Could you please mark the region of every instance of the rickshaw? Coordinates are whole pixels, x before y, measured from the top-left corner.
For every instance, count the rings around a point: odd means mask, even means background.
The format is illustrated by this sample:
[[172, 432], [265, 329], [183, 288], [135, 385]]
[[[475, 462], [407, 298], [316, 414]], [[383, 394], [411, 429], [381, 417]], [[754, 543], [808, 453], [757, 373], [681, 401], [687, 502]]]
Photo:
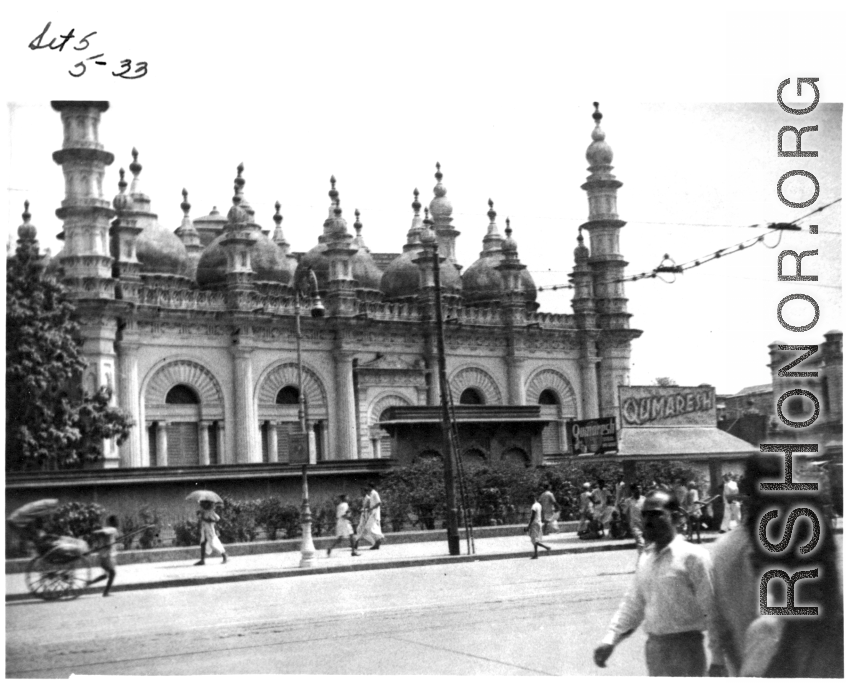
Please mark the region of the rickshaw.
[[[101, 547], [91, 549], [86, 541], [74, 537], [49, 534], [43, 530], [44, 520], [54, 514], [60, 505], [57, 499], [44, 499], [27, 504], [14, 511], [6, 521], [21, 539], [30, 542], [34, 547], [36, 555], [27, 565], [25, 579], [27, 588], [33, 596], [50, 601], [76, 599], [89, 584], [91, 573], [90, 555], [99, 551]], [[116, 542], [142, 531], [152, 525], [147, 526], [119, 538]]]

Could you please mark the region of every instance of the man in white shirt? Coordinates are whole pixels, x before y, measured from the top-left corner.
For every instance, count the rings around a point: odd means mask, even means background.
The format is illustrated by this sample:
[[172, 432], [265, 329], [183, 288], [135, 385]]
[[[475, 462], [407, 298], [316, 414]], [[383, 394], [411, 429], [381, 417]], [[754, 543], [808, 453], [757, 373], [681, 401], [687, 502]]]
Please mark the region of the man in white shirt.
[[532, 504], [529, 522], [524, 531], [529, 533], [534, 552], [530, 559], [538, 559], [538, 546], [542, 547], [549, 553], [552, 549], [543, 543], [542, 510], [541, 504], [533, 493], [529, 498]]
[[646, 498], [642, 507], [644, 534], [648, 547], [639, 559], [633, 584], [613, 617], [606, 635], [594, 653], [595, 664], [603, 668], [618, 642], [632, 634], [642, 622], [648, 635], [645, 651], [648, 673], [652, 676], [704, 676], [707, 672], [703, 633], [707, 630], [713, 595], [710, 558], [705, 548], [689, 543], [677, 534], [673, 516], [680, 508], [673, 495], [663, 491], [653, 491]]
[[552, 486], [548, 482], [545, 487], [538, 500], [541, 506], [542, 516], [541, 514], [542, 529], [543, 533], [551, 533], [558, 530], [557, 520], [560, 507], [552, 491]]

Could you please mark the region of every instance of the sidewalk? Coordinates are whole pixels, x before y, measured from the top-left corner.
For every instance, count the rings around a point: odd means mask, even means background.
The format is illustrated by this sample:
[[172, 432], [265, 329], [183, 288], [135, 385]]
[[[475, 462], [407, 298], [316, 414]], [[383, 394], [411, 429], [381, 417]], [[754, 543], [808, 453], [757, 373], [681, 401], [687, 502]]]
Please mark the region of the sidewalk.
[[[325, 550], [316, 550], [311, 568], [300, 568], [301, 554], [299, 550], [234, 556], [224, 565], [219, 557], [208, 558], [205, 566], [194, 566], [195, 559], [119, 565], [112, 592], [201, 585], [351, 571], [371, 570], [516, 558], [529, 558], [533, 550], [527, 535], [475, 538], [475, 555], [468, 555], [464, 535], [461, 540], [461, 555], [449, 556], [446, 541], [412, 542], [392, 544], [390, 533], [379, 550], [361, 549], [358, 557], [351, 556], [350, 549], [339, 547], [328, 558]], [[545, 536], [545, 543], [551, 546], [553, 555], [635, 549], [633, 539], [581, 541], [573, 531]], [[6, 602], [31, 599], [26, 587], [24, 573], [6, 574]], [[86, 589], [85, 593], [98, 594], [102, 591], [102, 583]], [[711, 532], [703, 534], [703, 542], [714, 541], [719, 534]], [[92, 569], [92, 578], [99, 574], [95, 565]], [[546, 553], [542, 550], [539, 557], [542, 562]]]

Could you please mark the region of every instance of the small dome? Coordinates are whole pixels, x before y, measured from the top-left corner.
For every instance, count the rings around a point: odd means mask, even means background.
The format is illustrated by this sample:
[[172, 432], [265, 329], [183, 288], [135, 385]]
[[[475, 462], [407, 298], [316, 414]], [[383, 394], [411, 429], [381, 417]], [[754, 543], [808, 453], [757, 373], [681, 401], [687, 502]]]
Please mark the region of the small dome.
[[437, 222], [441, 219], [450, 219], [453, 209], [451, 202], [446, 197], [446, 189], [441, 181], [443, 176], [440, 170], [440, 163], [436, 164], [437, 170], [435, 176], [437, 183], [433, 190], [435, 196], [431, 202], [429, 208], [433, 221]]
[[133, 202], [131, 197], [125, 193], [128, 185], [125, 179], [125, 171], [122, 167], [119, 171], [120, 180], [118, 184], [119, 188], [119, 194], [116, 195], [113, 200], [113, 205], [116, 210], [120, 212], [132, 209]]
[[329, 259], [325, 254], [327, 247], [326, 242], [320, 241], [317, 245], [303, 255], [300, 259], [299, 264], [296, 269], [296, 275], [298, 278], [305, 272], [310, 269], [314, 272], [317, 278], [320, 291], [324, 291], [328, 288], [329, 272]]
[[[251, 263], [254, 274], [254, 282], [268, 282], [292, 284], [296, 263], [285, 255], [270, 238], [257, 229], [253, 233], [256, 239], [250, 250]], [[227, 267], [226, 250], [220, 243], [226, 238], [222, 233], [202, 253], [197, 268], [197, 284], [202, 287], [217, 287], [226, 285], [226, 271]]]
[[209, 245], [218, 236], [222, 233], [226, 222], [226, 217], [221, 214], [215, 205], [208, 215], [193, 220], [194, 227], [200, 236], [201, 243], [204, 247]]
[[147, 226], [138, 236], [136, 242], [136, 253], [140, 266], [140, 274], [160, 274], [187, 275], [191, 270], [189, 256], [184, 244], [174, 233], [161, 226], [154, 218], [152, 223]]
[[584, 241], [582, 234], [582, 230], [580, 227], [577, 241], [578, 239], [578, 245], [574, 251], [574, 257], [577, 259], [587, 259], [590, 255], [589, 249], [585, 246]]
[[494, 267], [502, 261], [502, 254], [497, 255], [484, 256], [475, 261], [461, 276], [463, 287], [463, 296], [466, 303], [480, 303], [484, 301], [490, 301], [499, 298], [502, 291], [502, 276]]
[[365, 244], [361, 234], [362, 224], [360, 221], [360, 213], [357, 208], [354, 213], [356, 217], [354, 225], [356, 236], [354, 243], [358, 246], [358, 251], [353, 255], [351, 260], [353, 277], [357, 282], [359, 288], [376, 290], [380, 290], [383, 273], [376, 264], [370, 251]]
[[387, 267], [381, 279], [380, 288], [387, 299], [396, 299], [414, 296], [418, 293], [420, 286], [420, 272], [417, 265], [412, 262], [416, 257], [416, 253], [409, 251], [402, 254], [393, 260]]
[[594, 102], [595, 111], [592, 116], [596, 123], [595, 129], [592, 133], [592, 142], [589, 146], [586, 152], [586, 158], [591, 166], [606, 165], [611, 165], [613, 158], [613, 153], [611, 148], [605, 141], [605, 134], [600, 127], [600, 123], [603, 115], [599, 111], [599, 103]]

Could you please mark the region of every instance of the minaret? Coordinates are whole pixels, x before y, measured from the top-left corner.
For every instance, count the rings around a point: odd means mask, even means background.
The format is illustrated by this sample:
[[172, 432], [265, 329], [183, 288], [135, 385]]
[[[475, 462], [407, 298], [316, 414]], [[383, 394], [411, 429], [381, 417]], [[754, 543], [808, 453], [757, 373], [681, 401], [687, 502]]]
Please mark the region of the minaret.
[[522, 272], [527, 267], [520, 262], [516, 241], [512, 237], [512, 230], [509, 218], [506, 218], [506, 237], [500, 244], [503, 256], [501, 262], [494, 268], [501, 274], [502, 280], [501, 304], [509, 339], [508, 358], [506, 366], [508, 385], [508, 400], [511, 405], [525, 405], [525, 361], [526, 302], [523, 291]]
[[[82, 345], [81, 350], [87, 364], [81, 376], [81, 389], [91, 396], [103, 386], [113, 391], [117, 388], [115, 343], [117, 335], [117, 319], [103, 310], [103, 302], [115, 299], [115, 281], [112, 277], [113, 259], [111, 255], [109, 234], [110, 224], [115, 212], [103, 197], [102, 186], [105, 168], [113, 162], [114, 156], [104, 150], [99, 140], [100, 115], [110, 107], [106, 101], [52, 101], [51, 106], [61, 114], [64, 132], [62, 149], [53, 154], [54, 161], [61, 166], [65, 177], [65, 198], [56, 214], [63, 222], [64, 247], [61, 262], [70, 296], [77, 300], [76, 308]], [[119, 456], [115, 440], [103, 440], [103, 468], [119, 466]], [[117, 399], [114, 392], [110, 403], [115, 404]]]
[[241, 205], [243, 197], [242, 191], [245, 182], [242, 176], [244, 165], [239, 164], [234, 185], [233, 205], [227, 215], [227, 223], [224, 229], [224, 238], [220, 243], [227, 253], [227, 266], [226, 270], [228, 307], [232, 309], [243, 309], [250, 306], [250, 293], [254, 290], [251, 257], [251, 248], [256, 239], [250, 215]]
[[63, 148], [53, 154], [54, 161], [61, 166], [65, 177], [65, 198], [55, 214], [62, 220], [65, 245], [62, 263], [65, 275], [64, 280], [72, 297], [79, 299], [114, 299], [115, 293], [108, 234], [111, 220], [115, 214], [107, 200], [103, 198], [102, 187], [105, 168], [113, 162], [114, 156], [105, 150], [98, 139], [100, 116], [110, 105], [104, 101], [52, 101], [53, 109], [60, 112], [64, 130]]
[[586, 152], [590, 174], [582, 188], [588, 194], [589, 220], [581, 226], [588, 232], [590, 240], [590, 256], [586, 260], [592, 272], [597, 325], [602, 330], [597, 341], [600, 360], [599, 379], [599, 411], [601, 417], [616, 416], [618, 412], [618, 385], [629, 385], [630, 353], [631, 340], [640, 336], [641, 331], [628, 329], [631, 315], [627, 312], [623, 281], [626, 262], [620, 252], [619, 233], [625, 222], [617, 218], [617, 191], [622, 185], [611, 172], [613, 153], [600, 126], [602, 115], [599, 110], [599, 104], [595, 101], [593, 117], [595, 124], [591, 143]]
[[436, 236], [438, 240], [439, 253], [446, 257], [447, 261], [459, 270], [462, 268], [456, 263], [455, 246], [456, 237], [461, 233], [452, 227], [452, 204], [446, 196], [447, 191], [442, 182], [441, 163], [436, 163], [436, 171], [435, 176], [437, 183], [433, 189], [434, 195], [429, 208]]
[[272, 240], [283, 253], [287, 257], [289, 254], [290, 245], [285, 238], [282, 228], [283, 217], [280, 212], [281, 206], [280, 202], [278, 200], [275, 204], [275, 212], [273, 216], [275, 227]]
[[357, 251], [352, 235], [348, 232], [346, 220], [342, 216], [338, 191], [334, 188], [335, 180], [333, 176], [332, 183], [334, 194], [334, 207], [332, 211], [332, 218], [328, 218], [324, 230], [326, 249], [324, 253], [329, 262], [328, 288], [326, 297], [330, 315], [335, 317], [342, 316], [352, 316], [357, 315], [355, 286], [351, 258]]
[[588, 262], [590, 257], [589, 249], [585, 246], [581, 226], [577, 239], [578, 245], [574, 251], [575, 266], [570, 278], [574, 288], [572, 306], [578, 333], [580, 355], [579, 362], [581, 379], [582, 419], [590, 419], [599, 417], [598, 380], [598, 364], [600, 359], [597, 353], [597, 340], [599, 336], [595, 306], [592, 270]]
[[175, 232], [177, 236], [184, 244], [190, 260], [191, 270], [187, 275], [193, 280], [195, 276], [199, 260], [203, 249], [199, 234], [195, 228], [189, 214], [192, 205], [188, 202], [188, 194], [187, 190], [183, 188], [182, 192], [183, 200], [180, 206], [184, 214], [181, 225]]
[[128, 185], [125, 179], [125, 171], [122, 167], [119, 171], [120, 180], [118, 184], [119, 192], [114, 198], [113, 203], [117, 216], [112, 225], [111, 231], [112, 245], [112, 254], [115, 259], [113, 274], [117, 280], [116, 289], [117, 298], [129, 301], [138, 301], [141, 286], [140, 265], [137, 258], [136, 239], [143, 229], [133, 214], [133, 200], [126, 192]]

